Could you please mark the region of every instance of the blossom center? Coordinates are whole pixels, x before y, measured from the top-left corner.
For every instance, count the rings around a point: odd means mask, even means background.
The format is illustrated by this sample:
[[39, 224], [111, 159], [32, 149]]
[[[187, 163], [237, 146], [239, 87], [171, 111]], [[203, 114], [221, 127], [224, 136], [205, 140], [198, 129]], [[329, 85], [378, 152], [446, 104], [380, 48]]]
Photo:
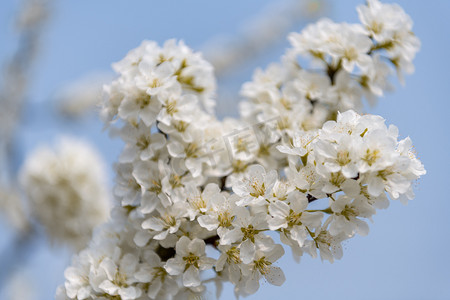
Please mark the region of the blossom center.
[[265, 255], [258, 260], [254, 261], [255, 268], [263, 275], [267, 274], [270, 270], [269, 266], [272, 264], [271, 262], [265, 259]]
[[374, 150], [367, 149], [365, 155], [362, 159], [370, 166], [372, 166], [380, 156], [380, 152], [378, 149]]
[[175, 100], [171, 101], [168, 101], [167, 105], [166, 106], [166, 110], [169, 115], [174, 116], [172, 115], [178, 111], [177, 108], [177, 101]]
[[261, 196], [264, 196], [266, 190], [264, 182], [261, 184], [260, 185], [259, 180], [255, 179], [253, 179], [250, 185], [253, 190], [254, 191], [250, 193], [251, 196], [257, 198]]
[[161, 81], [157, 78], [154, 78], [152, 82], [151, 82], [149, 86], [152, 88], [154, 88], [161, 87], [162, 85]]
[[149, 105], [151, 98], [151, 96], [145, 93], [143, 93], [138, 97], [136, 98], [136, 102], [139, 106], [141, 110], [142, 109]]
[[154, 267], [153, 270], [153, 277], [156, 278], [161, 278], [161, 281], [165, 281], [164, 280], [167, 274], [167, 271], [162, 267]]
[[181, 176], [174, 174], [172, 174], [169, 179], [169, 182], [173, 189], [175, 189], [179, 187], [182, 187], [183, 185], [181, 181]]
[[345, 58], [350, 61], [356, 60], [358, 57], [358, 53], [356, 49], [352, 47], [345, 50], [344, 55]]
[[199, 149], [196, 143], [190, 143], [185, 149], [186, 157], [190, 157], [195, 158], [197, 157], [197, 153]]
[[178, 121], [180, 122], [173, 122], [172, 125], [178, 132], [185, 132], [185, 131], [187, 128], [189, 124], [183, 121]]
[[349, 222], [351, 217], [352, 218], [358, 216], [359, 214], [356, 208], [352, 206], [346, 205], [344, 209], [341, 211], [340, 215], [344, 216]]
[[342, 172], [334, 172], [336, 173], [331, 173], [330, 183], [334, 185], [335, 186], [340, 187], [341, 185], [346, 179], [341, 173]]
[[161, 219], [165, 224], [167, 229], [168, 228], [176, 226], [176, 220], [174, 216], [168, 215], [164, 215], [166, 216], [161, 217]]
[[246, 228], [242, 227], [241, 230], [244, 236], [243, 237], [243, 241], [247, 240], [248, 239], [252, 241], [254, 244], [254, 237], [257, 233], [258, 235], [258, 230], [257, 230], [252, 226], [254, 225], [248, 225], [248, 227]]
[[201, 195], [200, 196], [196, 196], [190, 199], [190, 202], [193, 207], [199, 211], [201, 211], [206, 208], [206, 203]]
[[300, 225], [302, 224], [300, 220], [302, 213], [296, 213], [291, 209], [289, 214], [287, 218], [288, 226], [291, 227], [296, 225]]
[[340, 166], [344, 166], [351, 162], [350, 155], [351, 154], [347, 151], [339, 151], [337, 154], [337, 161]]
[[222, 227], [229, 227], [232, 225], [232, 221], [233, 217], [231, 215], [229, 211], [224, 211], [220, 213], [219, 212], [218, 217], [219, 225]]
[[394, 172], [391, 167], [389, 167], [383, 170], [380, 170], [377, 175], [378, 176], [382, 178], [383, 180], [387, 180], [387, 177], [393, 174], [394, 174]]
[[118, 286], [124, 287], [128, 287], [127, 281], [127, 277], [126, 274], [122, 273], [118, 271], [117, 272], [115, 275], [113, 281], [112, 279], [112, 283]]
[[162, 186], [160, 181], [156, 181], [152, 179], [151, 182], [153, 186], [149, 188], [149, 191], [159, 194], [162, 192]]
[[233, 246], [226, 252], [227, 254], [227, 261], [230, 265], [230, 263], [239, 264], [241, 263], [240, 254], [240, 253], [239, 249], [234, 246]]
[[150, 145], [151, 141], [149, 137], [144, 135], [143, 135], [139, 137], [136, 142], [136, 146], [141, 150], [144, 150]]
[[199, 258], [198, 256], [190, 252], [188, 256], [183, 257], [183, 261], [184, 260], [186, 265], [186, 269], [190, 266], [195, 266], [193, 267], [199, 268], [198, 264]]

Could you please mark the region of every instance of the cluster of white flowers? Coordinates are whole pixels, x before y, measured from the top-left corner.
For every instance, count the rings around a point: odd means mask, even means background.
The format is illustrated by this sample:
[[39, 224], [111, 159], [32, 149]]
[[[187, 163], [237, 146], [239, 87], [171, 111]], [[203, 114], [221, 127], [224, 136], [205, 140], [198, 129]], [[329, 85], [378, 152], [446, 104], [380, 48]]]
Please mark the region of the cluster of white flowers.
[[[356, 101], [344, 102], [359, 96], [364, 91], [373, 93], [371, 87], [387, 80], [377, 51], [384, 49], [390, 55], [407, 55], [399, 49], [410, 48], [394, 37], [410, 29], [410, 20], [401, 14], [394, 24], [383, 14], [398, 11], [398, 7], [369, 0], [369, 5], [359, 9], [365, 27], [320, 21], [299, 35], [291, 35], [295, 53], [309, 53], [326, 64], [325, 73], [301, 70], [286, 59], [286, 64], [269, 67], [269, 71], [256, 73], [255, 82], [244, 84], [243, 93], [249, 101], [243, 103], [243, 120], [217, 120], [210, 112], [214, 89], [211, 66], [182, 44], [170, 41], [161, 48], [151, 42], [145, 42], [114, 66], [120, 77], [106, 88], [102, 113], [107, 123], [127, 143], [117, 165], [116, 201], [111, 221], [99, 229], [89, 247], [74, 258], [72, 266], [65, 271], [66, 283], [57, 290], [57, 299], [186, 299], [189, 295], [200, 296], [206, 291], [205, 283], [230, 281], [234, 285], [236, 295], [248, 295], [256, 292], [262, 279], [279, 286], [285, 281], [284, 272], [275, 264], [284, 253], [283, 245], [290, 247], [296, 258], [306, 253], [332, 262], [342, 256], [341, 242], [357, 234], [366, 235], [369, 229], [366, 221], [379, 209], [388, 207], [389, 198], [405, 200], [413, 198], [412, 183], [426, 172], [414, 154], [410, 139], [399, 140], [396, 126], [386, 126], [383, 118], [370, 115], [361, 116], [353, 110], [337, 113], [342, 107], [356, 109]], [[315, 201], [325, 201], [326, 209], [313, 209], [309, 204]], [[369, 30], [377, 21], [380, 38]], [[350, 73], [357, 68], [361, 73], [357, 75]]]
[[182, 108], [191, 109], [190, 104], [194, 99], [193, 95], [197, 96], [208, 111], [211, 111], [215, 104], [213, 99], [216, 85], [213, 73], [213, 68], [210, 64], [203, 60], [200, 54], [193, 53], [184, 43], [169, 39], [162, 48], [152, 41], [144, 41], [141, 46], [133, 50], [121, 61], [113, 65], [114, 70], [121, 75], [119, 79], [113, 82], [107, 89], [105, 95], [105, 106], [102, 113], [103, 118], [108, 121], [113, 118], [118, 117], [130, 123], [135, 123], [141, 121], [149, 128], [158, 116], [158, 120], [166, 124], [173, 118], [175, 122], [184, 121], [185, 115], [190, 113]]
[[101, 157], [87, 144], [81, 141], [66, 138], [61, 140], [56, 149], [52, 149], [44, 146], [37, 149], [27, 157], [26, 161], [20, 172], [20, 180], [27, 197], [31, 214], [46, 230], [50, 239], [63, 244], [68, 244], [79, 251], [87, 245], [92, 236], [93, 229], [98, 225], [106, 221], [109, 215], [110, 204], [105, 181], [106, 175]]
[[[265, 70], [257, 70], [252, 81], [243, 85], [242, 94], [248, 100], [242, 104], [241, 114], [252, 122], [266, 120], [275, 117], [279, 118], [278, 130], [284, 132], [297, 128], [309, 129], [318, 128], [327, 120], [336, 118], [337, 112], [352, 109], [361, 112], [363, 96], [372, 104], [378, 96], [382, 96], [384, 91], [392, 88], [388, 80], [394, 68], [400, 77], [403, 72], [410, 73], [414, 70], [412, 61], [420, 46], [420, 41], [412, 32], [412, 20], [397, 4], [381, 4], [378, 0], [369, 0], [366, 5], [358, 6], [358, 13], [362, 24], [335, 23], [328, 19], [323, 19], [314, 24], [307, 26], [302, 32], [290, 34], [289, 39], [292, 46], [285, 54], [281, 64], [272, 64]], [[309, 66], [307, 58], [311, 60]]]

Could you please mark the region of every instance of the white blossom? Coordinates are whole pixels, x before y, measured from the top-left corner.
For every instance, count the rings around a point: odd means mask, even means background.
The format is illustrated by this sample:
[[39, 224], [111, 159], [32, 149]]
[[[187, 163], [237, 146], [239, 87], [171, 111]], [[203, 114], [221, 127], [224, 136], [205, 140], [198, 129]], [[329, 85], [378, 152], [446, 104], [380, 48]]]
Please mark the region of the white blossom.
[[341, 196], [332, 202], [330, 206], [334, 214], [329, 230], [331, 234], [335, 236], [341, 233], [343, 233], [350, 237], [355, 233], [357, 233], [364, 236], [368, 234], [369, 228], [366, 222], [357, 217], [368, 218], [375, 213], [375, 209], [363, 198], [358, 198], [352, 201], [352, 198], [345, 196]]
[[35, 150], [28, 158], [21, 170], [20, 175], [22, 185], [27, 194], [28, 202], [31, 208], [33, 216], [43, 225], [52, 240], [68, 244], [77, 249], [83, 248], [90, 239], [93, 229], [107, 219], [109, 211], [109, 199], [104, 180], [106, 179], [103, 163], [100, 157], [93, 148], [84, 142], [72, 139], [64, 138], [55, 149], [43, 146]]
[[240, 184], [234, 186], [233, 191], [239, 196], [243, 198], [236, 203], [240, 206], [249, 205], [259, 205], [264, 202], [266, 197], [271, 193], [272, 189], [275, 184], [277, 179], [277, 175], [276, 171], [270, 171], [268, 174], [261, 165], [253, 165], [248, 168], [248, 174]]
[[308, 201], [305, 195], [298, 192], [293, 192], [287, 197], [287, 202], [279, 201], [270, 204], [269, 211], [272, 218], [268, 221], [269, 228], [272, 230], [276, 230], [281, 229], [284, 235], [289, 238], [298, 243], [299, 247], [303, 247], [308, 235], [308, 230], [312, 230], [320, 225], [323, 217], [322, 213], [313, 212], [313, 213], [305, 211], [308, 205]]
[[188, 237], [182, 236], [176, 245], [176, 257], [168, 260], [165, 266], [165, 268], [170, 275], [178, 275], [183, 274], [183, 285], [187, 287], [195, 287], [200, 285], [200, 281], [199, 270], [203, 270], [211, 268], [214, 262], [214, 259], [206, 257], [205, 250], [205, 245], [204, 241], [197, 239], [190, 240]]
[[257, 251], [254, 258], [250, 264], [244, 265], [242, 271], [244, 276], [246, 277], [245, 282], [245, 291], [250, 294], [256, 292], [259, 287], [259, 281], [261, 277], [264, 277], [269, 283], [274, 285], [279, 286], [283, 284], [285, 280], [285, 276], [282, 270], [278, 267], [272, 264], [284, 255], [284, 249], [279, 245], [274, 245], [272, 249], [265, 251]]
[[229, 230], [223, 234], [220, 240], [220, 244], [225, 245], [229, 245], [236, 242], [240, 243], [240, 257], [244, 263], [249, 263], [254, 259], [257, 248], [267, 248], [271, 241], [271, 238], [263, 233], [263, 232], [267, 230], [267, 222], [264, 214], [262, 213], [251, 215], [247, 209], [241, 209], [237, 211], [236, 216], [232, 223], [233, 229]]

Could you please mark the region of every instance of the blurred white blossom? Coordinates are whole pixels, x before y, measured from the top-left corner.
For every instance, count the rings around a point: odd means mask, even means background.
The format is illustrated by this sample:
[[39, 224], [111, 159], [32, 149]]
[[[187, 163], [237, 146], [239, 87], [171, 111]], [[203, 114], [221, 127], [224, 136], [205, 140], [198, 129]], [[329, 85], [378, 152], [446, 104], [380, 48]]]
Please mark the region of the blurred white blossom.
[[110, 204], [106, 184], [106, 176], [103, 163], [98, 153], [89, 145], [84, 142], [69, 138], [65, 138], [53, 149], [46, 146], [42, 146], [29, 155], [21, 170], [20, 175], [21, 184], [27, 196], [31, 214], [43, 225], [51, 240], [61, 243], [66, 243], [78, 250], [83, 248], [90, 239], [94, 228], [108, 219]]
[[29, 229], [30, 225], [28, 218], [27, 212], [25, 207], [19, 190], [9, 187], [0, 186], [0, 205], [2, 208], [2, 213], [7, 219], [9, 224], [20, 232], [24, 233]]

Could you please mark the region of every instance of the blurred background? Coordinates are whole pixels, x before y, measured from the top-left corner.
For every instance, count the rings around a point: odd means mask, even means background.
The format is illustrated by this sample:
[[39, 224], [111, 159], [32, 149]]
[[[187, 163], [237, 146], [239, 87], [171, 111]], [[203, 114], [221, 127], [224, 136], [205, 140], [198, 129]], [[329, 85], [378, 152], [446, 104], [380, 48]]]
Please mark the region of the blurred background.
[[[112, 166], [122, 148], [120, 141], [109, 138], [96, 114], [95, 104], [101, 84], [115, 78], [110, 64], [122, 59], [129, 50], [136, 47], [145, 39], [154, 40], [161, 44], [169, 38], [181, 39], [196, 51], [201, 51], [216, 66], [219, 88], [216, 112], [220, 117], [237, 116], [240, 84], [251, 79], [254, 69], [278, 60], [288, 45], [286, 36], [289, 31], [299, 31], [307, 24], [324, 15], [338, 22], [358, 22], [356, 7], [364, 0], [300, 0], [158, 1], [79, 0], [75, 1], [41, 0], [5, 0], [0, 3], [0, 121], [2, 144], [0, 164], [2, 186], [7, 188], [15, 186], [14, 180], [28, 153], [38, 145], [52, 143], [61, 135], [77, 137], [89, 142], [101, 153], [107, 167], [109, 187], [113, 185], [114, 174]], [[406, 206], [394, 201], [388, 210], [379, 212], [375, 217], [368, 237], [356, 237], [345, 243], [343, 259], [332, 264], [305, 256], [299, 264], [295, 264], [288, 251], [279, 263], [288, 278], [282, 288], [263, 283], [260, 291], [248, 299], [298, 298], [311, 299], [450, 299], [450, 217], [450, 200], [446, 188], [450, 186], [450, 128], [449, 124], [450, 98], [449, 70], [450, 36], [450, 1], [417, 1], [397, 0], [413, 20], [415, 34], [421, 39], [422, 47], [415, 60], [416, 72], [405, 78], [405, 86], [394, 80], [395, 91], [382, 97], [376, 107], [367, 107], [366, 112], [383, 116], [389, 124], [397, 125], [402, 137], [410, 136], [428, 173], [416, 184], [416, 198]], [[10, 221], [12, 213], [1, 198], [2, 211], [0, 229], [0, 299], [53, 299], [57, 285], [64, 283], [64, 270], [68, 265], [73, 252], [67, 247], [50, 243], [40, 232], [37, 238], [23, 240], [17, 237], [17, 225]], [[221, 299], [234, 299], [231, 285], [226, 285]]]

